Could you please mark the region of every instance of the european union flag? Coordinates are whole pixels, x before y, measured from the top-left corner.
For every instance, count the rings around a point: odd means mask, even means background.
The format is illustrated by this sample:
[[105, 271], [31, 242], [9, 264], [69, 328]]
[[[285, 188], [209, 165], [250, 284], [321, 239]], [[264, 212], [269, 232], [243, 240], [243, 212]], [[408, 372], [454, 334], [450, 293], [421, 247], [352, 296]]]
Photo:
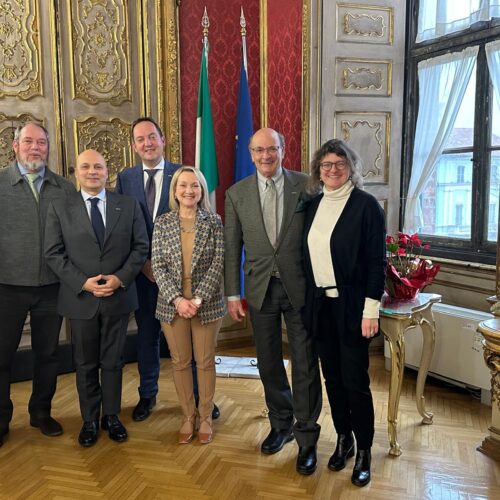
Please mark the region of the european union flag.
[[[235, 183], [254, 173], [255, 167], [251, 159], [249, 148], [249, 143], [250, 139], [253, 134], [252, 111], [248, 83], [247, 72], [245, 66], [245, 58], [243, 54], [241, 65], [237, 108], [236, 131], [235, 168], [234, 178]], [[245, 251], [243, 247], [242, 254], [240, 276], [241, 297], [244, 298], [244, 275], [243, 268]]]
[[248, 147], [250, 139], [253, 134], [252, 113], [247, 74], [243, 58], [242, 59], [240, 74], [240, 80], [238, 96], [236, 126], [236, 143], [235, 166], [235, 171], [234, 178], [235, 182], [239, 181], [255, 172], [255, 167], [252, 161]]

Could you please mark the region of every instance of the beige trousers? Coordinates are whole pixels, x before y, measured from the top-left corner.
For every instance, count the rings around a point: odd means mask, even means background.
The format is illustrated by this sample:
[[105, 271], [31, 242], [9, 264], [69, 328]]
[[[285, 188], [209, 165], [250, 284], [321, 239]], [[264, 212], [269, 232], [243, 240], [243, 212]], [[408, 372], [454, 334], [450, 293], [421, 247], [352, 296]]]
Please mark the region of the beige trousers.
[[223, 320], [221, 319], [203, 325], [197, 316], [190, 319], [184, 319], [177, 315], [171, 324], [161, 323], [162, 329], [166, 336], [171, 356], [173, 368], [173, 378], [183, 414], [186, 418], [192, 416], [196, 410], [193, 391], [192, 361], [193, 355], [196, 362], [199, 396], [198, 410], [201, 418], [212, 415], [216, 376], [215, 369], [215, 354], [216, 338]]

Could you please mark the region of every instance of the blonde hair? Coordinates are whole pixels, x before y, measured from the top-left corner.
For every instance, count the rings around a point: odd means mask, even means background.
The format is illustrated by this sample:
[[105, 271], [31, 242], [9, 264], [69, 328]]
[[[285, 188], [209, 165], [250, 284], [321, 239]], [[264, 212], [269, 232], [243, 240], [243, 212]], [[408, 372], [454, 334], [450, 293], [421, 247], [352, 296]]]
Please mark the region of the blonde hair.
[[206, 180], [201, 170], [190, 166], [181, 166], [174, 174], [170, 183], [169, 196], [169, 208], [173, 211], [179, 211], [179, 204], [175, 196], [175, 192], [180, 175], [185, 172], [191, 172], [196, 176], [201, 186], [202, 194], [200, 201], [198, 203], [198, 207], [207, 211], [211, 211], [211, 207], [208, 195], [208, 189]]

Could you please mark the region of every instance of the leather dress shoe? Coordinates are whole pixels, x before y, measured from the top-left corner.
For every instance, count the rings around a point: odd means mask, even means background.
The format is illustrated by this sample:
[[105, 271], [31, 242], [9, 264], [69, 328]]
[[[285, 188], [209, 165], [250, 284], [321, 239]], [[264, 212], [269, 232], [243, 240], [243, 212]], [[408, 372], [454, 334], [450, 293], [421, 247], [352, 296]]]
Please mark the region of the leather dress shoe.
[[261, 446], [261, 452], [265, 454], [273, 454], [279, 452], [283, 447], [287, 443], [294, 439], [294, 435], [290, 429], [282, 430], [272, 428], [269, 434], [263, 442]]
[[358, 449], [356, 456], [356, 460], [351, 479], [352, 483], [357, 486], [362, 487], [366, 485], [370, 482], [371, 476], [370, 468], [371, 466], [371, 449], [362, 450]]
[[299, 451], [296, 464], [296, 469], [298, 473], [305, 475], [309, 475], [313, 473], [316, 469], [317, 464], [317, 460], [316, 445], [311, 446], [299, 447]]
[[212, 415], [212, 419], [215, 420], [219, 418], [220, 416], [220, 410], [218, 406], [214, 403], [213, 406]]
[[117, 442], [122, 442], [127, 440], [128, 436], [126, 429], [120, 421], [117, 415], [105, 415], [101, 421], [101, 425], [102, 429], [108, 431], [109, 438]]
[[30, 424], [32, 427], [39, 428], [43, 435], [54, 437], [54, 436], [60, 436], [63, 432], [62, 426], [53, 418], [50, 416], [47, 416], [39, 418], [30, 417]]
[[351, 433], [347, 435], [345, 434], [339, 434], [337, 438], [337, 443], [336, 448], [333, 454], [330, 458], [328, 464], [328, 468], [333, 471], [339, 471], [345, 468], [346, 464], [346, 460], [354, 456], [354, 441], [353, 434]]
[[134, 409], [132, 415], [133, 421], [142, 421], [149, 417], [152, 410], [156, 404], [156, 397], [154, 396], [150, 398], [145, 398], [141, 397], [138, 403]]
[[0, 427], [0, 448], [3, 444], [4, 438], [8, 433], [9, 431], [9, 427], [7, 426], [5, 427]]
[[79, 444], [84, 447], [89, 447], [93, 445], [97, 442], [99, 425], [98, 421], [85, 421], [80, 431], [78, 439]]

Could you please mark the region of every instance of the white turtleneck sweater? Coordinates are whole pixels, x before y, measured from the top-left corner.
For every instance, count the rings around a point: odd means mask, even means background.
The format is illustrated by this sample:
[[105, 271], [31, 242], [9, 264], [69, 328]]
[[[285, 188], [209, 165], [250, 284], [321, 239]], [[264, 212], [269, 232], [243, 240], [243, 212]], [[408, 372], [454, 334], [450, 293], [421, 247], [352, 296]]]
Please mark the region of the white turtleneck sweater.
[[[336, 286], [336, 282], [330, 246], [331, 237], [336, 224], [341, 214], [354, 187], [351, 181], [349, 180], [339, 188], [331, 191], [324, 187], [323, 193], [323, 197], [320, 202], [308, 235], [308, 244], [312, 268], [316, 286], [321, 287], [325, 287]], [[367, 318], [374, 319], [379, 317], [379, 312], [380, 302], [366, 296], [363, 314], [363, 318]], [[326, 296], [331, 297], [339, 297], [338, 289], [334, 288], [325, 291]]]

